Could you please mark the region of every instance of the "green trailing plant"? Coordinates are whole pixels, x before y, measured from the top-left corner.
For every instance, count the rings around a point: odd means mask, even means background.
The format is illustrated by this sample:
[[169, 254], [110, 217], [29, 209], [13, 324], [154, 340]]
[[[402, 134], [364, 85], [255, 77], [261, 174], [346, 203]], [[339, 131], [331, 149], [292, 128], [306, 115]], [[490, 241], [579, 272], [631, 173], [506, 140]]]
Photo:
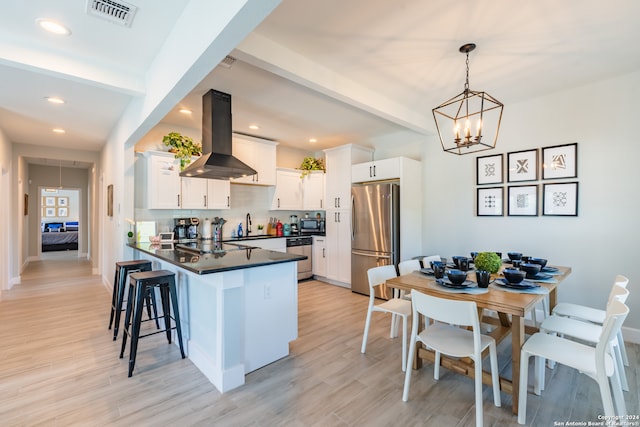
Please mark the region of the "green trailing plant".
[[315, 158], [310, 156], [304, 158], [299, 168], [302, 171], [301, 178], [303, 178], [307, 175], [314, 170], [318, 170], [325, 171], [325, 167], [323, 159]]
[[481, 252], [474, 258], [474, 263], [476, 270], [482, 270], [490, 272], [492, 274], [496, 274], [499, 270], [502, 264], [502, 261], [498, 255], [494, 252]]
[[169, 147], [169, 151], [173, 153], [175, 158], [180, 160], [180, 165], [182, 171], [191, 161], [191, 156], [200, 156], [202, 153], [202, 149], [201, 145], [194, 142], [192, 138], [188, 137], [176, 132], [171, 132], [163, 137], [163, 144]]

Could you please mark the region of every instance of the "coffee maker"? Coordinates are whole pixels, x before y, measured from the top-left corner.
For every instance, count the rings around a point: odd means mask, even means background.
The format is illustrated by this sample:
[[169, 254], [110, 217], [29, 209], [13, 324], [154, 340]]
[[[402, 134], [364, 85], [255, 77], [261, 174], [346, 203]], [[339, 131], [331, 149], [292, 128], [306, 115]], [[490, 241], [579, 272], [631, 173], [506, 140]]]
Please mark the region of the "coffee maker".
[[198, 226], [200, 222], [198, 218], [175, 218], [174, 221], [174, 235], [177, 241], [193, 240], [198, 238]]
[[290, 233], [294, 235], [297, 235], [299, 231], [298, 215], [291, 215], [290, 218]]

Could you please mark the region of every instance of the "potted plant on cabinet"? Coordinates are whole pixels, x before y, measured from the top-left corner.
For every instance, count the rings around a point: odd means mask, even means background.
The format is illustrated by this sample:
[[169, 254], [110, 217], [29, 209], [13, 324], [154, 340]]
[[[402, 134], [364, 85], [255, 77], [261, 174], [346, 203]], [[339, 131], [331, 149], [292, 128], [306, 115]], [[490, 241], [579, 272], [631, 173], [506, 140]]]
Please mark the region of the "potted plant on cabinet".
[[476, 276], [477, 282], [479, 287], [487, 287], [490, 281], [491, 274], [496, 274], [500, 269], [502, 261], [498, 255], [494, 252], [479, 252], [473, 261], [476, 269]]
[[163, 137], [163, 144], [171, 148], [168, 151], [174, 153], [174, 157], [180, 160], [180, 167], [182, 171], [191, 161], [191, 156], [200, 156], [202, 153], [202, 149], [201, 145], [194, 143], [193, 139], [187, 136], [185, 136], [177, 132], [171, 132]]
[[302, 179], [312, 171], [317, 170], [325, 171], [325, 168], [323, 159], [320, 159], [309, 156], [304, 158], [299, 169], [303, 171], [300, 177]]

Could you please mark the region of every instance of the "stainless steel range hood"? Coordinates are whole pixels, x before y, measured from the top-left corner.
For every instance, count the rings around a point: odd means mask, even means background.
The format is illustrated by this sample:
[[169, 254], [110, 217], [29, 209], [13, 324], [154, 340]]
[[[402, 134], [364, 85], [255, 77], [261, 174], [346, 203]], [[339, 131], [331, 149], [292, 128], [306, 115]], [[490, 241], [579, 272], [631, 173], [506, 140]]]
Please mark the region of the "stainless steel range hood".
[[202, 145], [203, 155], [181, 172], [180, 176], [187, 177], [217, 179], [227, 179], [253, 175], [257, 173], [256, 171], [232, 155], [232, 130], [231, 95], [211, 89], [203, 97], [202, 124]]

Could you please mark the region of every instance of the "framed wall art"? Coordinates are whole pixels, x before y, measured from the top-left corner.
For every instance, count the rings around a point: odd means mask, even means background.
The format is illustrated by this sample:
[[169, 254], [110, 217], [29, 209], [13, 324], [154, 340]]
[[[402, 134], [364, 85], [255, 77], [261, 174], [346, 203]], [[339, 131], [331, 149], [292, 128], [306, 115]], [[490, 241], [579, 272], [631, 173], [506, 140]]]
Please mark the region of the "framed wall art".
[[57, 216], [60, 217], [64, 217], [68, 216], [68, 208], [66, 207], [58, 207], [57, 210]]
[[44, 210], [44, 216], [47, 217], [55, 217], [56, 215], [56, 208], [54, 207], [46, 207]]
[[508, 216], [538, 216], [538, 185], [524, 185], [520, 186], [508, 186]]
[[538, 180], [538, 150], [536, 149], [507, 153], [508, 165], [508, 182], [533, 181]]
[[113, 185], [111, 184], [107, 186], [107, 216], [112, 217], [113, 215]]
[[500, 155], [485, 156], [477, 158], [477, 185], [490, 184], [498, 184], [503, 182], [503, 157], [501, 153]]
[[573, 144], [545, 147], [542, 148], [542, 179], [577, 178], [577, 143], [571, 143]]
[[46, 207], [55, 207], [56, 205], [56, 197], [54, 196], [43, 196], [42, 199], [42, 205]]
[[477, 188], [477, 216], [503, 216], [503, 187], [492, 187], [490, 188]]
[[543, 189], [543, 215], [550, 216], [577, 216], [578, 212], [578, 182], [570, 182], [568, 183], [544, 184]]
[[60, 196], [62, 197], [57, 197], [57, 206], [60, 207], [68, 207], [69, 203], [69, 198], [65, 196], [64, 197]]

